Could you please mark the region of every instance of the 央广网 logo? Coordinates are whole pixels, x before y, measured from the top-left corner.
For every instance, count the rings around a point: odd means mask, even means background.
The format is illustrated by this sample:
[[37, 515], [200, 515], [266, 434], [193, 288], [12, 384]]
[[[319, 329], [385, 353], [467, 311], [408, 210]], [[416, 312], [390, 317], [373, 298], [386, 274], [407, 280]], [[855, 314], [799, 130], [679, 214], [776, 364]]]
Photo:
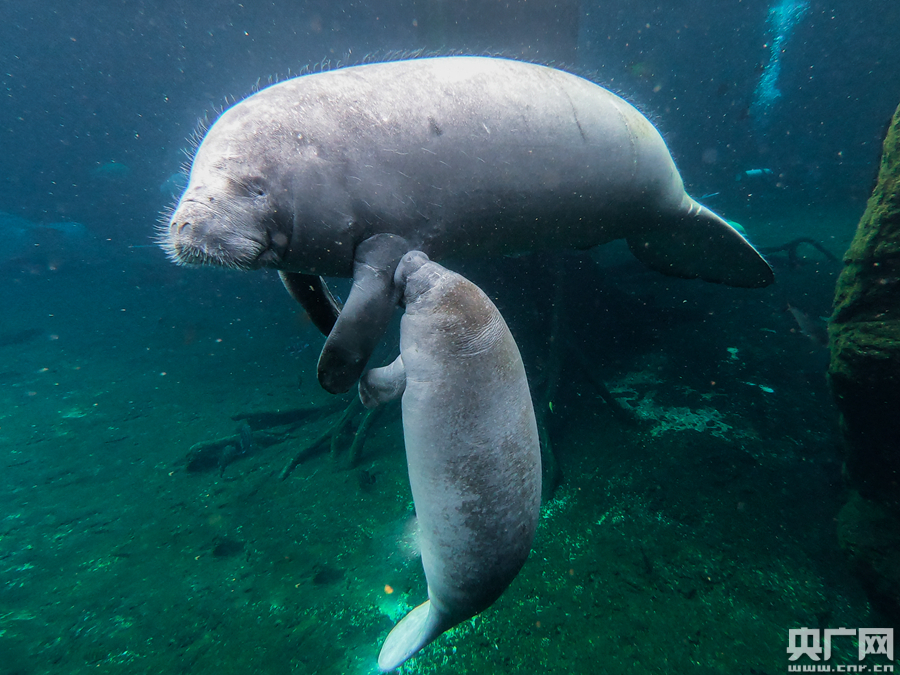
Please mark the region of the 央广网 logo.
[[[858, 658], [861, 662], [869, 655], [882, 655], [892, 662], [894, 658], [893, 645], [893, 628], [866, 628], [852, 629], [843, 627], [839, 628], [819, 629], [805, 627], [796, 629], [789, 629], [789, 637], [787, 651], [790, 661], [795, 661], [804, 655], [813, 661], [828, 661], [832, 654], [832, 641], [837, 637], [858, 639]], [[873, 668], [871, 672], [893, 672], [893, 666], [889, 665], [883, 668]], [[816, 667], [816, 672], [830, 672], [833, 668], [824, 665]], [[788, 671], [801, 671], [801, 666], [791, 666]], [[834, 672], [850, 672], [842, 667], [835, 667]]]

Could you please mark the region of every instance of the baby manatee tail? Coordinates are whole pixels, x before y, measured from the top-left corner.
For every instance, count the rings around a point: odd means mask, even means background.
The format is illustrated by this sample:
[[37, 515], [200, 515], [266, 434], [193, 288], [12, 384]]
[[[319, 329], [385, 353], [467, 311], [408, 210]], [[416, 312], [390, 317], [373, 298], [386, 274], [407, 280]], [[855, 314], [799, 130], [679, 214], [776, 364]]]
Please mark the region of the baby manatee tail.
[[383, 673], [397, 668], [450, 627], [455, 624], [439, 610], [428, 600], [411, 611], [394, 627], [385, 640], [378, 658], [378, 664]]

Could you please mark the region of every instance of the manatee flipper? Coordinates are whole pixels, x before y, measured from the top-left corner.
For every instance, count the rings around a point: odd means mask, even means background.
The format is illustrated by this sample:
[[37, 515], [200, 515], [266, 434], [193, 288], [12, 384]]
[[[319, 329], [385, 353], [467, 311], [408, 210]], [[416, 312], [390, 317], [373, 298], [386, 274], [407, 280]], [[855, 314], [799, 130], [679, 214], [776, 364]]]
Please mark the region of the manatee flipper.
[[326, 336], [330, 334], [341, 312], [341, 305], [329, 290], [322, 277], [293, 272], [279, 271], [279, 275], [287, 291], [304, 309], [312, 322], [321, 333]]
[[393, 282], [394, 271], [399, 261], [410, 248], [405, 238], [390, 234], [377, 234], [363, 241], [356, 247], [354, 259], [353, 284], [345, 304], [333, 328], [327, 338], [318, 362], [318, 379], [323, 388], [330, 393], [345, 393], [357, 381], [377, 344], [386, 329], [397, 306], [400, 292]]
[[398, 356], [392, 363], [384, 367], [372, 369], [364, 373], [359, 382], [359, 392], [360, 400], [367, 409], [372, 409], [383, 403], [399, 399], [405, 391], [406, 385], [406, 375], [402, 356]]
[[775, 279], [772, 269], [756, 249], [734, 228], [713, 212], [686, 196], [683, 213], [665, 219], [665, 227], [642, 228], [626, 237], [630, 250], [645, 265], [666, 275], [684, 278], [696, 278], [737, 287], [758, 288], [771, 284]]
[[417, 652], [456, 623], [444, 616], [428, 599], [408, 613], [391, 631], [384, 642], [378, 658], [378, 666], [384, 673], [397, 668]]

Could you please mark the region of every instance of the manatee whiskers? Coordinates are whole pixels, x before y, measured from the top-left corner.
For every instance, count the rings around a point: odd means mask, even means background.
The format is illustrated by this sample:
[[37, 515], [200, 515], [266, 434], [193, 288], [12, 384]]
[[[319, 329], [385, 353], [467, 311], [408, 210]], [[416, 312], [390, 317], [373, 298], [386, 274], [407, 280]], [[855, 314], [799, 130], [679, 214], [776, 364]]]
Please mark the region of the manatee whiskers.
[[211, 241], [207, 241], [179, 232], [173, 232], [171, 227], [161, 228], [157, 240], [169, 259], [177, 264], [188, 266], [210, 265], [239, 270], [248, 270], [260, 267], [259, 260], [268, 249], [268, 245], [255, 240], [249, 239], [237, 232], [229, 232], [223, 229], [217, 231], [218, 236]]
[[241, 270], [255, 269], [262, 266], [261, 259], [270, 248], [266, 233], [248, 225], [255, 218], [240, 209], [229, 210], [218, 208], [193, 200], [182, 199], [171, 215], [166, 226], [161, 229], [159, 239], [161, 245], [171, 260], [182, 265], [212, 265]]
[[252, 266], [231, 258], [231, 252], [221, 248], [210, 250], [195, 246], [176, 243], [168, 254], [170, 258], [179, 265], [192, 266], [210, 265], [238, 270], [249, 270]]

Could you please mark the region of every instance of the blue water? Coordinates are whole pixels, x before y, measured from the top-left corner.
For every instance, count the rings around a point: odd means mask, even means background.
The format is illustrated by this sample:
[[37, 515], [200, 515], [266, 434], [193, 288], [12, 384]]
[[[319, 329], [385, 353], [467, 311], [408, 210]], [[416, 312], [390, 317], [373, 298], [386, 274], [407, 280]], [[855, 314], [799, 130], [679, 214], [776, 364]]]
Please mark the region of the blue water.
[[[900, 98], [900, 4], [889, 0], [609, 2], [219, 2], [50, 2], [0, 3], [0, 530], [0, 674], [79, 673], [373, 673], [380, 643], [400, 615], [425, 598], [424, 575], [410, 539], [412, 511], [398, 410], [385, 410], [369, 427], [357, 458], [348, 454], [361, 414], [330, 444], [317, 447], [282, 481], [278, 473], [335, 420], [351, 399], [333, 400], [315, 381], [321, 338], [273, 274], [183, 269], [172, 265], [153, 242], [154, 225], [181, 187], [177, 175], [198, 122], [268, 82], [300, 71], [410, 52], [493, 53], [563, 66], [609, 87], [638, 106], [661, 129], [691, 193], [742, 227], [763, 250], [809, 236], [839, 259], [851, 239], [873, 183], [884, 129]], [[465, 264], [461, 270], [494, 298], [519, 343], [535, 387], [555, 355], [550, 336], [556, 265], [564, 269], [562, 324], [580, 356], [566, 355], [547, 421], [560, 471], [560, 484], [544, 508], [533, 554], [512, 586], [492, 608], [443, 637], [403, 668], [409, 673], [784, 673], [789, 628], [884, 626], [839, 548], [834, 520], [843, 500], [841, 441], [825, 375], [828, 352], [785, 311], [790, 303], [824, 327], [840, 265], [810, 246], [769, 255], [778, 279], [774, 287], [750, 291], [662, 277], [643, 268], [616, 244], [551, 262], [528, 257]], [[598, 379], [642, 421], [635, 429], [621, 423], [601, 400]], [[856, 645], [836, 640], [834, 662], [856, 664]], [[240, 443], [244, 423], [252, 427], [252, 444]]]

